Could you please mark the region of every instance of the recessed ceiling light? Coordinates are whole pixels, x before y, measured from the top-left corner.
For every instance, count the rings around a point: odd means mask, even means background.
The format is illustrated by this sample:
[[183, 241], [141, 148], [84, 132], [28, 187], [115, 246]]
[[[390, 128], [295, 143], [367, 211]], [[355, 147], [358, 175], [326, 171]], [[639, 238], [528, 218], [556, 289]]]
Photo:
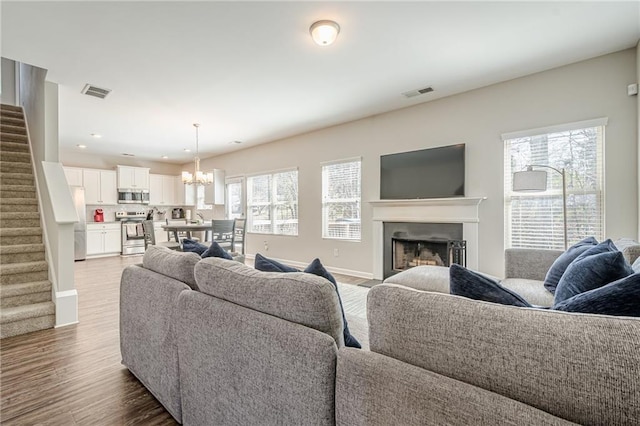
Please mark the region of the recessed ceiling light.
[[102, 136], [102, 135], [94, 133], [92, 133], [89, 135], [95, 138], [101, 138]]
[[169, 157], [166, 155], [164, 155], [160, 158], [164, 159], [168, 159]]
[[241, 144], [244, 142], [237, 140], [233, 140], [235, 141], [230, 141], [229, 144]]
[[185, 151], [183, 152], [191, 152], [191, 150], [187, 148], [183, 150]]
[[85, 149], [86, 147], [86, 145], [80, 144], [78, 144], [77, 147], [81, 149]]
[[122, 153], [123, 156], [134, 157], [136, 156], [134, 154], [126, 153]]

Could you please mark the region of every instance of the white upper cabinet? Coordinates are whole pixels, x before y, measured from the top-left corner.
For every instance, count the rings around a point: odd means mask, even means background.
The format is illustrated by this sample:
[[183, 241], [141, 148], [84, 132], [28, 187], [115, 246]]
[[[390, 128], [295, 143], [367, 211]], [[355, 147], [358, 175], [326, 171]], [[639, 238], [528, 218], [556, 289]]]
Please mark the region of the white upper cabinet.
[[83, 168], [67, 167], [63, 167], [64, 172], [69, 186], [83, 186]]
[[225, 205], [225, 174], [223, 170], [215, 169], [207, 174], [213, 175], [213, 183], [209, 185], [205, 186], [204, 203], [208, 205]]
[[117, 187], [123, 189], [145, 189], [149, 190], [149, 168], [145, 168], [128, 166], [117, 165], [118, 178]]
[[149, 187], [150, 205], [177, 205], [181, 204], [176, 196], [176, 184], [177, 176], [149, 174]]
[[89, 169], [82, 169], [83, 181], [83, 185], [85, 189], [85, 204], [104, 205], [117, 205], [116, 171], [107, 170]]

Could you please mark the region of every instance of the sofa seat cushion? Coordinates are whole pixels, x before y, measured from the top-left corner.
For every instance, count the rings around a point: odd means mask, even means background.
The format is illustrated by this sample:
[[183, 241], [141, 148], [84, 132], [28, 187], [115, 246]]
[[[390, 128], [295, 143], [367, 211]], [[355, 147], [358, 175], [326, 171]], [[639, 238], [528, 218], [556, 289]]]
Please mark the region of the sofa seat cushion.
[[549, 307], [553, 305], [554, 295], [544, 287], [543, 281], [519, 278], [507, 278], [501, 281], [502, 286], [516, 293], [526, 300], [531, 305], [543, 307]]
[[319, 330], [333, 337], [339, 347], [344, 346], [343, 321], [337, 294], [332, 283], [322, 277], [300, 272], [283, 273], [262, 272], [235, 261], [214, 257], [200, 260], [195, 269], [195, 277], [201, 292], [236, 304], [257, 311]]
[[198, 254], [191, 252], [180, 252], [156, 245], [150, 245], [145, 252], [143, 259], [143, 267], [150, 270], [177, 280], [183, 282], [193, 289], [198, 291], [198, 286], [195, 279], [194, 272], [194, 267], [201, 259]]

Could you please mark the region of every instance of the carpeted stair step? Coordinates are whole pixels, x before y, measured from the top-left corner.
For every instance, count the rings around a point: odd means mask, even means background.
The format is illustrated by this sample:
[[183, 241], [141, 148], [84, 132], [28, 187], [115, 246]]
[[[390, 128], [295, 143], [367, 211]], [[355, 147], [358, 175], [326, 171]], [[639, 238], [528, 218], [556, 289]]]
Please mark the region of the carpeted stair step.
[[0, 115], [0, 124], [15, 126], [20, 127], [25, 127], [25, 122], [21, 113], [12, 112], [14, 113], [7, 113], [3, 112]]
[[31, 164], [31, 156], [29, 152], [12, 152], [0, 151], [0, 161], [5, 161], [17, 163], [26, 163]]
[[34, 179], [32, 173], [10, 173], [0, 172], [0, 185], [34, 185]]
[[51, 290], [52, 284], [48, 281], [36, 281], [38, 282], [33, 282], [14, 284], [7, 284], [0, 286], [0, 308], [7, 308], [38, 303], [51, 301]]
[[5, 142], [14, 142], [19, 143], [28, 144], [28, 139], [26, 134], [18, 134], [4, 133], [0, 133], [0, 141]]
[[8, 185], [2, 184], [0, 187], [0, 198], [35, 198], [36, 196], [35, 185]]
[[25, 143], [1, 140], [0, 143], [0, 152], [23, 152], [29, 153], [29, 145]]
[[0, 228], [0, 246], [29, 244], [38, 244], [42, 243], [42, 231], [40, 227], [33, 227], [29, 228]]
[[37, 261], [35, 262], [28, 262], [9, 264], [0, 264], [0, 284], [14, 284], [48, 280], [48, 265], [46, 261]]
[[0, 122], [0, 131], [1, 133], [12, 134], [25, 134], [26, 130], [24, 125], [20, 125], [18, 126], [9, 124], [5, 124]]
[[22, 111], [23, 110], [8, 110], [4, 108], [0, 108], [0, 121], [4, 121], [6, 118], [23, 120], [22, 121], [24, 122], [24, 115]]
[[41, 244], [25, 244], [7, 245], [0, 246], [0, 264], [8, 264], [41, 261], [45, 260], [45, 256], [44, 245], [40, 243]]
[[33, 169], [30, 163], [14, 162], [0, 161], [0, 172], [5, 173], [28, 173], [33, 174]]
[[0, 228], [17, 228], [36, 227], [41, 226], [40, 220], [40, 216], [38, 212], [5, 212], [0, 215]]
[[0, 104], [0, 113], [5, 114], [3, 113], [13, 112], [17, 112], [22, 113], [22, 107], [8, 104]]
[[0, 201], [0, 212], [31, 212], [38, 211], [38, 202], [36, 198], [31, 199], [21, 198], [2, 198]]
[[55, 306], [51, 301], [7, 308], [3, 308], [0, 317], [0, 338], [8, 337], [48, 328], [52, 328], [55, 324]]

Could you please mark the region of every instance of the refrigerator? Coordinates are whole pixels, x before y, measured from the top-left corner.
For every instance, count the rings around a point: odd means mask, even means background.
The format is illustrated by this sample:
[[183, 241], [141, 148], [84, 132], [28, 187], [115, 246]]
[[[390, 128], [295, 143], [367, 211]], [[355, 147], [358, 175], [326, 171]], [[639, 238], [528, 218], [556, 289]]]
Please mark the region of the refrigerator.
[[87, 225], [86, 216], [85, 195], [85, 191], [83, 187], [76, 186], [72, 186], [71, 189], [72, 196], [79, 220], [74, 226], [75, 256], [76, 261], [86, 259], [86, 223]]

